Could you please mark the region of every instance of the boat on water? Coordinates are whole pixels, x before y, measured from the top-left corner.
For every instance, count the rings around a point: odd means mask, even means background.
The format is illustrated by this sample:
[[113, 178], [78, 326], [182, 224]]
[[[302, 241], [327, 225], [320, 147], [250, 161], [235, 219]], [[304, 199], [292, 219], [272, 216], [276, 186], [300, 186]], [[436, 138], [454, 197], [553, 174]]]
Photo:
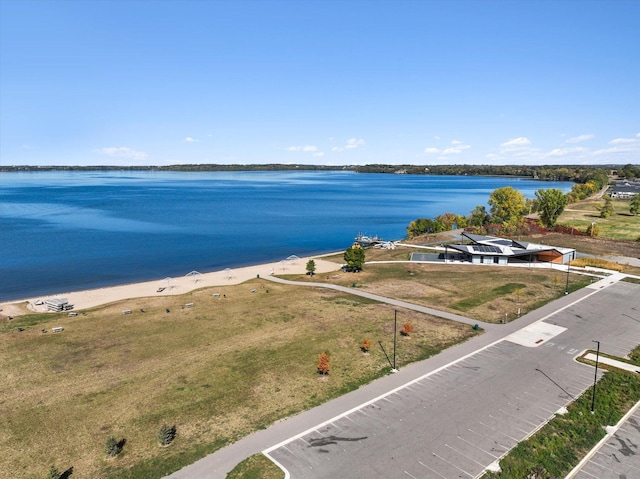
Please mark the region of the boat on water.
[[355, 242], [364, 247], [374, 245], [383, 242], [383, 239], [377, 236], [378, 235], [370, 236], [360, 233], [359, 233], [355, 238]]

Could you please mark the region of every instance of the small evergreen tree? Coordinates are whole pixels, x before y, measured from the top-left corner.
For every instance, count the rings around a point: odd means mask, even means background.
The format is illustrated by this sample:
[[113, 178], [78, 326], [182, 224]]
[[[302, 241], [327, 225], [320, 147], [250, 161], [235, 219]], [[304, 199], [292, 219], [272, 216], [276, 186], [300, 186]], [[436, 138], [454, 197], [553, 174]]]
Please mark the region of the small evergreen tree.
[[108, 457], [114, 457], [119, 454], [122, 450], [122, 444], [116, 440], [116, 438], [112, 435], [108, 437], [108, 438], [105, 444], [105, 452]]
[[174, 425], [170, 427], [165, 424], [159, 430], [157, 434], [157, 440], [161, 446], [167, 446], [172, 443], [176, 436], [176, 426]]
[[318, 364], [317, 369], [320, 374], [325, 375], [329, 373], [330, 367], [330, 361], [328, 353], [324, 352], [320, 355], [320, 356]]
[[306, 270], [308, 275], [312, 276], [315, 274], [316, 266], [315, 261], [312, 259], [308, 261], [306, 265]]
[[606, 197], [604, 205], [598, 208], [600, 211], [600, 217], [605, 218], [609, 217], [613, 212], [614, 211], [612, 199], [610, 197]]
[[344, 254], [344, 259], [346, 263], [346, 268], [350, 271], [356, 272], [362, 270], [363, 266], [365, 262], [365, 251], [359, 244], [355, 243], [355, 244], [346, 250]]

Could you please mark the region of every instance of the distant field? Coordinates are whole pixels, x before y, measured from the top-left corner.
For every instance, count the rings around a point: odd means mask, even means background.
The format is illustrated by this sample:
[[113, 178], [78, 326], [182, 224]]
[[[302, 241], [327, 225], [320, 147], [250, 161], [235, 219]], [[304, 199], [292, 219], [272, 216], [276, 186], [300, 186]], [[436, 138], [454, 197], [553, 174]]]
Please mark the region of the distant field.
[[606, 218], [600, 218], [600, 211], [596, 208], [604, 204], [604, 200], [590, 200], [568, 205], [559, 219], [558, 223], [584, 231], [593, 221], [599, 226], [600, 230], [599, 236], [602, 238], [608, 238], [618, 240], [629, 240], [634, 241], [640, 238], [640, 216], [634, 216], [629, 213], [630, 200], [624, 199], [613, 199], [614, 213], [610, 216]]
[[[4, 374], [0, 389], [0, 455], [3, 459], [0, 478], [44, 477], [52, 464], [62, 472], [73, 466], [72, 479], [129, 478], [158, 478], [272, 422], [339, 396], [385, 373], [390, 368], [377, 343], [381, 340], [390, 352], [393, 342], [393, 307], [328, 290], [284, 286], [257, 279], [241, 285], [201, 290], [179, 297], [149, 298], [130, 300], [79, 313], [76, 318], [61, 314], [40, 314], [14, 318], [0, 327], [0, 361]], [[440, 350], [477, 334], [471, 327], [400, 309], [398, 319], [414, 323], [411, 340], [398, 340], [397, 360], [400, 365], [434, 355]], [[160, 448], [156, 442], [156, 432], [164, 423], [177, 426], [177, 438], [170, 447]], [[122, 455], [106, 460], [103, 444], [110, 434], [126, 441]], [[329, 351], [332, 367], [327, 381], [320, 381], [316, 369], [321, 352]], [[363, 337], [369, 337], [374, 345], [368, 356], [359, 349]], [[62, 333], [50, 332], [56, 326], [65, 327]], [[181, 308], [185, 303], [194, 303], [194, 308]], [[121, 314], [127, 308], [132, 314]]]

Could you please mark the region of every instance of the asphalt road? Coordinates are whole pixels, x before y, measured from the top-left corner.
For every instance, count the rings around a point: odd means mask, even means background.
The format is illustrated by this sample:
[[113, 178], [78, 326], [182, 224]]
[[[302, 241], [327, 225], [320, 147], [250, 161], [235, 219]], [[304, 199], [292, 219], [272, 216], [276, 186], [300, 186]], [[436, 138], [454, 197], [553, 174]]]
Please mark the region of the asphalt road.
[[[548, 305], [509, 324], [488, 328], [485, 334], [312, 410], [276, 424], [215, 453], [169, 476], [173, 478], [221, 478], [242, 459], [263, 450], [287, 469], [293, 478], [395, 478], [475, 478], [517, 443], [537, 429], [557, 411], [592, 384], [593, 370], [574, 361], [576, 354], [593, 346], [592, 339], [600, 340], [602, 352], [623, 356], [640, 342], [640, 285], [604, 280]], [[508, 340], [501, 339], [524, 328]]]

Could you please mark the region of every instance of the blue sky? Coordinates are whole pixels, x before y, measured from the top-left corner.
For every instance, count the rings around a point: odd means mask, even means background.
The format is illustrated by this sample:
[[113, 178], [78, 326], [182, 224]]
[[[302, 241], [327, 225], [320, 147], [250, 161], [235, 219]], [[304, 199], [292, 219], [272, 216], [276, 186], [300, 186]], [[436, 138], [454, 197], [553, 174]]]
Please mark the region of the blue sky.
[[378, 0], [272, 1], [0, 0], [0, 165], [161, 165], [185, 163], [416, 164], [640, 164], [640, 1], [605, 0], [527, 1], [388, 1]]

